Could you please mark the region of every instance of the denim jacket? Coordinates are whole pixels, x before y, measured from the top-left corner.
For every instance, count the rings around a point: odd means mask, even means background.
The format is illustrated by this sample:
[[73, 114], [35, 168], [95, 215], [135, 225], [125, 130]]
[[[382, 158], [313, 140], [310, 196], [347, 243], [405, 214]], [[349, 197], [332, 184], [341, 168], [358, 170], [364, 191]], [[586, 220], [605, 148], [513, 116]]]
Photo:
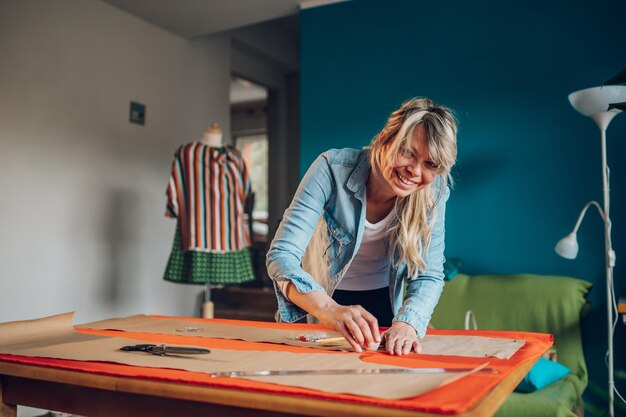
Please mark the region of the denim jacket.
[[[277, 319], [293, 323], [308, 314], [285, 297], [276, 282], [290, 279], [300, 293], [322, 290], [332, 295], [358, 250], [364, 236], [366, 183], [370, 173], [368, 150], [344, 149], [332, 149], [319, 156], [311, 166], [301, 182], [271, 244], [266, 260], [269, 276], [273, 279], [278, 305]], [[433, 311], [438, 301], [444, 285], [443, 279], [445, 220], [445, 204], [450, 192], [447, 188], [439, 201], [436, 212], [437, 218], [432, 230], [430, 247], [423, 258], [426, 266], [416, 277], [407, 277], [406, 263], [402, 263], [397, 267], [392, 263], [389, 273], [389, 294], [394, 313], [394, 321], [406, 322], [415, 329], [419, 337], [423, 337]], [[441, 181], [437, 178], [432, 185], [436, 194]], [[308, 322], [315, 322], [315, 318], [309, 315]], [[398, 260], [398, 255], [394, 253], [394, 259]]]

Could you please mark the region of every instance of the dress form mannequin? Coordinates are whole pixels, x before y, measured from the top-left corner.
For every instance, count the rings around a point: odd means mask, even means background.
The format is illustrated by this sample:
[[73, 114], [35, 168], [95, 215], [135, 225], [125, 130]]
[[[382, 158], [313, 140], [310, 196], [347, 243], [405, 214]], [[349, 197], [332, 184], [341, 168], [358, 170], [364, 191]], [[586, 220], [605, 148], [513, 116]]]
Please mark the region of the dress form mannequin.
[[167, 200], [166, 217], [177, 219], [177, 226], [171, 251], [163, 278], [168, 282], [205, 285], [201, 315], [205, 318], [214, 318], [214, 304], [211, 299], [211, 290], [216, 286], [241, 284], [255, 279], [251, 254], [249, 249], [251, 242], [245, 220], [244, 205], [251, 193], [250, 181], [245, 161], [240, 151], [231, 145], [223, 143], [223, 133], [217, 122], [212, 122], [195, 141], [181, 145], [174, 154], [171, 173], [166, 193]]
[[223, 133], [217, 122], [212, 122], [209, 127], [205, 129], [202, 136], [199, 141], [204, 144], [211, 147], [222, 147], [223, 145], [222, 141], [223, 137]]

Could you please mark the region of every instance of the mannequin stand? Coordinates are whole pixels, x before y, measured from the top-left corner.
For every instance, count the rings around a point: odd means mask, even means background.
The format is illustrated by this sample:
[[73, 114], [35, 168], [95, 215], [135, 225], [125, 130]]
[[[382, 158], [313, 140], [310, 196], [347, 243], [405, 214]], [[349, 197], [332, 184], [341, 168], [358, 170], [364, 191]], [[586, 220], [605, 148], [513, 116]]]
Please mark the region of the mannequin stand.
[[214, 318], [214, 304], [211, 300], [211, 284], [207, 283], [205, 286], [205, 295], [204, 302], [202, 306], [202, 317], [205, 318]]

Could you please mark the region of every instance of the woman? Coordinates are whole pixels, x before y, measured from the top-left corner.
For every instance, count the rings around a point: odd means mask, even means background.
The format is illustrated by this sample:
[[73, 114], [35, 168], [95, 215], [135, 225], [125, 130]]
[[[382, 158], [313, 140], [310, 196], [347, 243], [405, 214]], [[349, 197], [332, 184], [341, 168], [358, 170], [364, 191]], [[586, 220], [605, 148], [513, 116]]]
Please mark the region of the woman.
[[[319, 156], [306, 173], [280, 225], [267, 255], [268, 273], [275, 283], [278, 306], [277, 318], [289, 322], [297, 321], [309, 313], [309, 321], [316, 321], [342, 334], [357, 352], [377, 346], [383, 339], [387, 353], [401, 355], [420, 351], [419, 338], [424, 337], [429, 320], [443, 288], [444, 221], [450, 171], [456, 159], [456, 122], [450, 111], [426, 98], [415, 98], [405, 103], [391, 114], [384, 128], [364, 150], [332, 149]], [[381, 337], [378, 325], [391, 326]]]

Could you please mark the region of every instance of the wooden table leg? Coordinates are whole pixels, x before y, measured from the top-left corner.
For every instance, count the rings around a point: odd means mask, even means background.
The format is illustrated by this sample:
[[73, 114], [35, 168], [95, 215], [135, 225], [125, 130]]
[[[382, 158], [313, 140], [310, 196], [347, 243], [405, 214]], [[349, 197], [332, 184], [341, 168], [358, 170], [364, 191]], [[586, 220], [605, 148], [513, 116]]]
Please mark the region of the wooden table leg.
[[3, 381], [3, 377], [0, 376], [0, 417], [17, 417], [17, 406], [12, 404], [6, 404], [3, 399], [3, 387], [2, 385]]

